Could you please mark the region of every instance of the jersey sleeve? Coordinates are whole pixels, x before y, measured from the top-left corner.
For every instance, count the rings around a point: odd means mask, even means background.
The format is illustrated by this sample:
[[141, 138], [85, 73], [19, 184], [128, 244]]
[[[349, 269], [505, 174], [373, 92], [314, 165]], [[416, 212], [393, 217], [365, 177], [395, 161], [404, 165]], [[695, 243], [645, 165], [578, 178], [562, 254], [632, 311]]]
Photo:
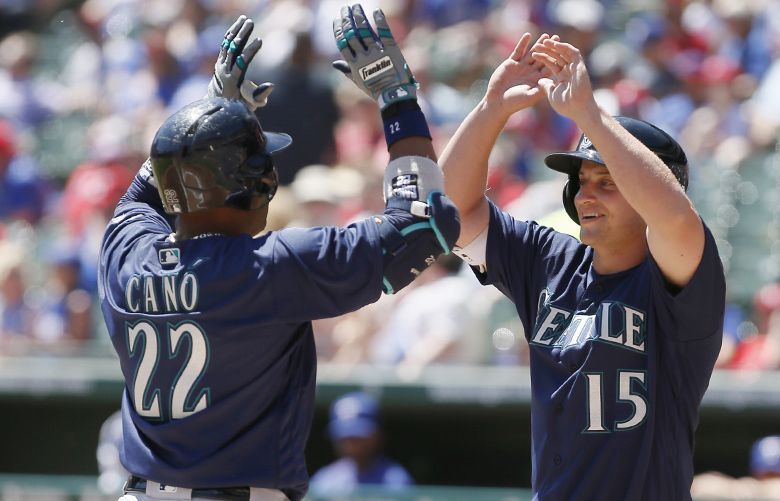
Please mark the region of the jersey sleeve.
[[709, 228], [704, 224], [705, 242], [702, 258], [691, 280], [681, 289], [675, 290], [668, 284], [654, 259], [650, 255], [651, 268], [655, 286], [655, 293], [661, 303], [665, 308], [665, 312], [679, 327], [676, 331], [678, 341], [692, 341], [702, 339], [722, 332], [725, 303], [725, 275], [714, 238]]
[[143, 245], [146, 239], [155, 240], [161, 235], [168, 235], [174, 231], [173, 217], [165, 213], [156, 187], [152, 183], [151, 165], [147, 160], [132, 181], [127, 191], [120, 199], [112, 217], [108, 224], [102, 243], [102, 252], [107, 255], [119, 255], [125, 253], [130, 246]]
[[513, 301], [528, 333], [531, 321], [535, 316], [537, 306], [535, 303], [541, 291], [547, 286], [550, 279], [556, 281], [583, 262], [583, 253], [587, 252], [587, 248], [571, 236], [560, 233], [531, 221], [519, 221], [490, 202], [490, 217], [486, 253], [486, 269], [484, 273], [473, 267], [471, 267], [483, 285], [491, 284]]
[[270, 271], [274, 282], [276, 310], [280, 318], [296, 321], [333, 317], [349, 312], [376, 301], [381, 294], [382, 278], [382, 253], [378, 230], [370, 218], [345, 227], [325, 227], [306, 229], [291, 228], [275, 232], [271, 238], [273, 267]]

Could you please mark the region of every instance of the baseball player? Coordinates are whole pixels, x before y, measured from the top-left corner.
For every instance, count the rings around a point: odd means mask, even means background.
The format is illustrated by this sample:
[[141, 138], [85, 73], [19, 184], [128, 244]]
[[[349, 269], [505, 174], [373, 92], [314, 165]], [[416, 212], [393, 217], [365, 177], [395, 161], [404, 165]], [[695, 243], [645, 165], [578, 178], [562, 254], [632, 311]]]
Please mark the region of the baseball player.
[[[531, 34], [524, 34], [509, 57], [494, 71], [483, 99], [462, 124], [441, 156], [448, 194], [460, 209], [463, 227], [455, 251], [471, 265], [482, 283], [494, 285], [514, 302], [529, 344], [532, 391], [532, 487], [535, 500], [690, 500], [693, 446], [699, 407], [720, 348], [726, 283], [714, 240], [687, 197], [688, 168], [685, 153], [672, 137], [645, 121], [608, 115], [595, 101], [583, 57], [576, 47], [544, 34], [531, 46]], [[546, 97], [555, 111], [574, 120], [584, 133], [575, 151], [551, 154], [544, 159], [547, 166], [569, 176], [562, 200], [569, 215], [579, 224], [581, 241], [530, 221], [517, 221], [485, 198], [488, 154], [510, 115]]]
[[[375, 13], [377, 36], [359, 7], [344, 10], [337, 36], [345, 58], [340, 69], [359, 76], [355, 83], [381, 103], [383, 118], [394, 126], [387, 136], [390, 159], [385, 175], [385, 212], [346, 227], [287, 229], [259, 236], [278, 183], [273, 155], [292, 143], [288, 135], [263, 131], [251, 109], [264, 104], [272, 86], [244, 81], [244, 73], [261, 44], [259, 37], [249, 42], [254, 23], [243, 16], [226, 33], [208, 95], [175, 113], [159, 127], [147, 161], [118, 205], [106, 231], [100, 253], [99, 292], [105, 320], [125, 378], [122, 406], [123, 442], [120, 461], [131, 474], [121, 500], [194, 499], [301, 500], [309, 484], [303, 452], [312, 420], [317, 362], [311, 320], [347, 313], [408, 285], [435, 257], [450, 250], [460, 230], [456, 208], [442, 193], [443, 182], [423, 116], [414, 98], [414, 81], [381, 12]], [[360, 31], [348, 29], [358, 23]]]

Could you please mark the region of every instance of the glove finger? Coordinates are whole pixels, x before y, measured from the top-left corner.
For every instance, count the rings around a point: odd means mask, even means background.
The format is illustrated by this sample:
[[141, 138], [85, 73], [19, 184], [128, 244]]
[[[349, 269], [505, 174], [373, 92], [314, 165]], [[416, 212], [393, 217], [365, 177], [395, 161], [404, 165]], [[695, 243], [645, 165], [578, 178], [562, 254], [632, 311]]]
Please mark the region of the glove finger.
[[341, 10], [342, 22], [342, 29], [344, 38], [349, 46], [352, 53], [353, 57], [360, 51], [363, 52], [365, 49], [362, 43], [357, 36], [357, 28], [353, 16], [351, 7], [347, 6], [343, 6]]
[[263, 44], [261, 38], [255, 38], [236, 59], [236, 66], [240, 68], [240, 73], [238, 83], [240, 86], [243, 82], [249, 65]]
[[346, 61], [340, 60], [332, 62], [332, 66], [336, 69], [341, 72], [346, 76], [351, 78], [351, 69], [349, 65]]
[[377, 33], [382, 43], [386, 46], [390, 45], [392, 46], [397, 45], [384, 13], [381, 9], [376, 9], [373, 14]]
[[253, 91], [253, 99], [259, 108], [267, 104], [267, 100], [269, 96], [274, 90], [274, 84], [269, 82], [265, 82], [256, 87]]
[[334, 37], [336, 41], [337, 48], [345, 59], [354, 59], [355, 55], [351, 48], [347, 42], [344, 36], [343, 26], [343, 22], [341, 17], [334, 18], [333, 25]]
[[233, 39], [231, 45], [228, 50], [229, 55], [228, 62], [228, 69], [231, 71], [239, 55], [243, 53], [245, 47], [251, 35], [254, 25], [253, 21], [250, 19], [246, 19], [238, 33]]
[[241, 27], [246, 19], [246, 15], [240, 15], [237, 19], [226, 32], [224, 37], [219, 56], [218, 63], [224, 63], [227, 57], [230, 44], [233, 39], [239, 31]]
[[355, 4], [352, 8], [353, 17], [357, 31], [357, 36], [364, 50], [367, 50], [372, 47], [379, 45], [378, 38], [365, 15], [363, 8], [360, 4]]

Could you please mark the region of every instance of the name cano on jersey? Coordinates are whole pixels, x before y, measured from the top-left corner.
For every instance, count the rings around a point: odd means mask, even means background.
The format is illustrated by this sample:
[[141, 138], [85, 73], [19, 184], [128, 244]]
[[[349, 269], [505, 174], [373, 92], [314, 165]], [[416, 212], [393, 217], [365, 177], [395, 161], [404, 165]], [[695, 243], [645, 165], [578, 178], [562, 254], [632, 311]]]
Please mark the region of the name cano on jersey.
[[540, 306], [530, 343], [536, 345], [559, 347], [563, 349], [578, 346], [584, 346], [586, 342], [595, 341], [604, 342], [637, 352], [645, 352], [646, 347], [645, 342], [647, 334], [646, 313], [621, 303], [615, 302], [601, 302], [595, 314], [575, 313], [571, 311], [553, 306], [549, 302], [547, 290], [540, 295]]
[[168, 274], [160, 276], [148, 275], [132, 275], [125, 286], [125, 292], [126, 308], [133, 313], [164, 313], [191, 312], [196, 308], [199, 296], [199, 285], [196, 275], [190, 271], [182, 274]]

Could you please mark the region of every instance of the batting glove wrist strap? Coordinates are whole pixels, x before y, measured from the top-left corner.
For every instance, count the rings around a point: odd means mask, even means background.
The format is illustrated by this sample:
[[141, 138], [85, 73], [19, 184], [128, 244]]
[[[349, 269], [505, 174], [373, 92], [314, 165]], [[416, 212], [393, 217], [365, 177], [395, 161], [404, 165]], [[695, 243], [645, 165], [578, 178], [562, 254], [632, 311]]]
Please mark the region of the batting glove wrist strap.
[[417, 106], [417, 110], [409, 110], [398, 113], [389, 118], [383, 113], [384, 132], [388, 150], [391, 145], [400, 140], [411, 137], [425, 137], [430, 139], [431, 136], [424, 113]]

